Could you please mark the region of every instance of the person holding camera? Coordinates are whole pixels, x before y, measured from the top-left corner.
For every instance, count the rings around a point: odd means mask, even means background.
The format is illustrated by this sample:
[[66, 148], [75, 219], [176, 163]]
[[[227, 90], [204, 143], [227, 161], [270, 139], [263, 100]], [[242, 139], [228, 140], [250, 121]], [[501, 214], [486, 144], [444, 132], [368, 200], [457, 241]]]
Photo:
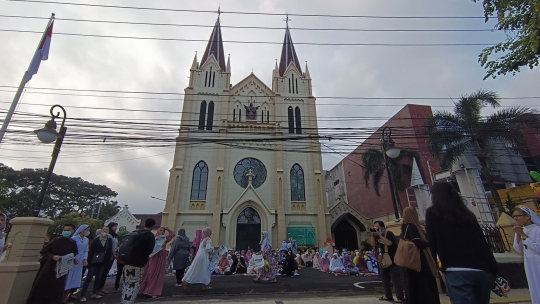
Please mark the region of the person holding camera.
[[371, 236], [371, 245], [374, 247], [378, 247], [380, 252], [379, 259], [380, 272], [385, 292], [385, 295], [378, 299], [382, 301], [394, 301], [393, 298], [391, 285], [393, 284], [397, 300], [393, 303], [400, 304], [405, 302], [402, 282], [400, 274], [400, 267], [394, 263], [394, 257], [398, 247], [395, 236], [392, 232], [386, 230], [384, 222], [380, 221], [374, 221], [374, 228], [370, 228]]

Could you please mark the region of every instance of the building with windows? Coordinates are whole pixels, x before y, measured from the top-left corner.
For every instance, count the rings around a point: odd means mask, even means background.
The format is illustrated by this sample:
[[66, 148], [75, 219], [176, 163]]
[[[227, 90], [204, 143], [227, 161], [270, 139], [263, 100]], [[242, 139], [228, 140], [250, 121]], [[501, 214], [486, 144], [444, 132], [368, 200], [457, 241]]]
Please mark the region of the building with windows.
[[268, 231], [275, 247], [287, 238], [294, 237], [299, 245], [322, 246], [327, 235], [327, 214], [320, 146], [318, 141], [315, 99], [312, 94], [311, 78], [307, 66], [302, 71], [292, 40], [289, 28], [285, 28], [285, 35], [279, 64], [273, 70], [271, 86], [267, 86], [253, 72], [235, 85], [231, 84], [231, 69], [230, 58], [225, 59], [219, 18], [218, 18], [203, 56], [199, 60], [196, 54], [190, 70], [189, 85], [186, 89], [179, 133], [168, 185], [166, 204], [162, 217], [162, 225], [175, 229], [184, 228], [189, 236], [194, 236], [197, 228], [212, 227], [214, 243], [237, 249], [258, 248], [262, 231]]

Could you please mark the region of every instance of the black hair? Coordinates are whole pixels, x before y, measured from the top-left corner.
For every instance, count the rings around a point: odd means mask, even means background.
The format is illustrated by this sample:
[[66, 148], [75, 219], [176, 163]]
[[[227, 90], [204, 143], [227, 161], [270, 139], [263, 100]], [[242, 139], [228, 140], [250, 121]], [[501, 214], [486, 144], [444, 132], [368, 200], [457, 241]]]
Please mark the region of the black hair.
[[147, 218], [145, 221], [145, 228], [152, 228], [154, 227], [156, 223], [155, 219], [151, 218]]
[[68, 227], [72, 227], [73, 231], [77, 230], [76, 229], [76, 226], [74, 224], [68, 223], [66, 224], [64, 224], [63, 228]]
[[378, 224], [380, 226], [378, 227], [385, 228], [385, 225], [383, 221], [377, 220], [379, 221], [375, 221], [374, 224]]
[[117, 234], [111, 229], [113, 228], [111, 227], [118, 226], [118, 224], [114, 222], [110, 222], [107, 226], [109, 229], [109, 233], [113, 238], [117, 238]]
[[459, 193], [455, 189], [451, 183], [447, 182], [435, 182], [431, 191], [432, 203], [432, 207], [430, 207], [436, 215], [441, 217], [447, 221], [453, 223], [459, 223], [463, 222], [472, 223], [478, 223], [475, 215], [466, 205]]

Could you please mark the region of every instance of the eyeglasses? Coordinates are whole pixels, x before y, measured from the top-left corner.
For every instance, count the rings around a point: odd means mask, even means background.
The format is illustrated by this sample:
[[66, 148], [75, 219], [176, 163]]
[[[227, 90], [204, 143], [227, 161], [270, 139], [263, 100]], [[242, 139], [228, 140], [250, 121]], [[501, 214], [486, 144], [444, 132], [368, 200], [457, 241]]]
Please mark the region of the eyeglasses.
[[528, 216], [526, 215], [512, 215], [513, 218], [524, 216]]

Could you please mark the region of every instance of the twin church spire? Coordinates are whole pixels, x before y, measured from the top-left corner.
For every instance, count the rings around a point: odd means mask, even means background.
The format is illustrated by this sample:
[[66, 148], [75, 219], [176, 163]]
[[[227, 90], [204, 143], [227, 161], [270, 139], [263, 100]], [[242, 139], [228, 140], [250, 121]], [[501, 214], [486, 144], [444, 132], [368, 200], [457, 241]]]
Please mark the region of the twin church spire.
[[[222, 71], [230, 71], [230, 66], [229, 62], [225, 60], [222, 35], [221, 34], [220, 18], [218, 16], [207, 46], [201, 61], [202, 66], [213, 54]], [[292, 62], [301, 74], [302, 71], [294, 46], [291, 36], [288, 24], [289, 20], [287, 16], [286, 22], [287, 22], [284, 41], [283, 43], [279, 66], [279, 73], [282, 77], [288, 67]], [[221, 10], [218, 10], [218, 14], [220, 14]]]

